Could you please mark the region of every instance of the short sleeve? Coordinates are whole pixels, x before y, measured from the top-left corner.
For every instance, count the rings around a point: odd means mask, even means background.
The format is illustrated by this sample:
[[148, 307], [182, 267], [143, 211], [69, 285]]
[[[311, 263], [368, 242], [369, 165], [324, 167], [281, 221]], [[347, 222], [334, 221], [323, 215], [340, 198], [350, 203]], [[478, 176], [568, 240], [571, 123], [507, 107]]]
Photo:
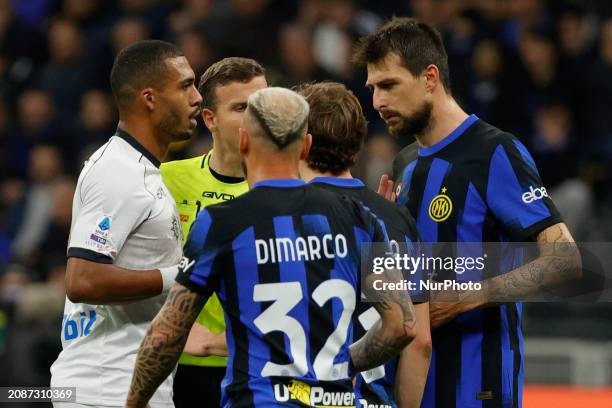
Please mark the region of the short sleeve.
[[214, 292], [218, 290], [218, 271], [215, 267], [215, 261], [219, 253], [219, 249], [213, 238], [212, 234], [209, 234], [213, 222], [209, 211], [205, 210], [201, 211], [193, 224], [184, 247], [184, 256], [179, 266], [179, 272], [176, 278], [177, 282], [195, 292], [208, 297]]
[[524, 145], [515, 139], [508, 138], [495, 147], [490, 161], [487, 184], [487, 204], [509, 238], [514, 241], [523, 241], [540, 232], [546, 228], [562, 221], [560, 215], [543, 184], [535, 163]]
[[89, 173], [84, 175], [75, 195], [73, 208], [79, 209], [73, 212], [74, 216], [68, 246], [67, 257], [77, 257], [100, 263], [113, 263], [121, 251], [126, 240], [139, 225], [147, 219], [150, 214], [154, 197], [145, 188], [141, 174], [133, 177], [125, 176], [120, 179], [112, 175], [118, 172], [106, 172], [101, 169], [90, 169]]

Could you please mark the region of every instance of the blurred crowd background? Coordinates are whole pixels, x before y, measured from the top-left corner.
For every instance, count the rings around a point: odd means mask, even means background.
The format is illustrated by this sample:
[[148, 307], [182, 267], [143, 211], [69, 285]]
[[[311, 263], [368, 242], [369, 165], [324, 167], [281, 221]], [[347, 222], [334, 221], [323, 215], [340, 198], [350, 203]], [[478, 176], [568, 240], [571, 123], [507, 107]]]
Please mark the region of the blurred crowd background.
[[[609, 190], [612, 153], [612, 1], [529, 0], [175, 0], [0, 0], [0, 368], [0, 385], [48, 385], [49, 367], [61, 347], [59, 336], [64, 300], [63, 275], [76, 177], [85, 158], [113, 134], [118, 119], [107, 80], [115, 53], [138, 40], [152, 38], [174, 41], [182, 48], [198, 77], [213, 61], [228, 56], [254, 57], [266, 66], [271, 85], [290, 86], [307, 81], [330, 79], [345, 83], [360, 98], [370, 123], [370, 134], [354, 173], [375, 188], [382, 173], [390, 172], [393, 156], [410, 141], [391, 138], [371, 105], [371, 93], [364, 88], [365, 72], [350, 65], [350, 52], [357, 38], [371, 32], [392, 15], [411, 15], [436, 26], [443, 33], [449, 57], [453, 94], [466, 111], [518, 136], [531, 149], [550, 194], [554, 197], [577, 241], [612, 241], [612, 197]], [[584, 338], [593, 341], [612, 340], [612, 310], [608, 305], [527, 305], [526, 336]], [[200, 123], [199, 132], [192, 142], [174, 147], [171, 159], [200, 155], [211, 147], [210, 135]]]

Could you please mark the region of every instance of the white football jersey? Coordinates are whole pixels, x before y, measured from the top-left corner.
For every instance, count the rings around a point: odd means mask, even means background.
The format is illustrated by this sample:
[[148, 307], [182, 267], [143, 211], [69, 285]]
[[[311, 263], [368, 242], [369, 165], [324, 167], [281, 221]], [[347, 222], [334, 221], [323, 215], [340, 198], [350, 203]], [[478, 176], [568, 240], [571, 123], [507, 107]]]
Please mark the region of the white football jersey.
[[[71, 231], [68, 246], [68, 256], [82, 258], [101, 263], [107, 263], [134, 270], [149, 270], [178, 264], [182, 255], [182, 234], [175, 203], [162, 180], [158, 160], [147, 151], [131, 136], [118, 129], [116, 134], [90, 157], [80, 174], [73, 203]], [[163, 304], [166, 293], [153, 298], [119, 305], [102, 305], [74, 304], [66, 298], [61, 337], [63, 349], [51, 368], [51, 386], [76, 387], [77, 403], [110, 406], [123, 406], [126, 400], [134, 368], [136, 354], [149, 325]], [[172, 407], [172, 376], [168, 377], [151, 399], [151, 407]]]

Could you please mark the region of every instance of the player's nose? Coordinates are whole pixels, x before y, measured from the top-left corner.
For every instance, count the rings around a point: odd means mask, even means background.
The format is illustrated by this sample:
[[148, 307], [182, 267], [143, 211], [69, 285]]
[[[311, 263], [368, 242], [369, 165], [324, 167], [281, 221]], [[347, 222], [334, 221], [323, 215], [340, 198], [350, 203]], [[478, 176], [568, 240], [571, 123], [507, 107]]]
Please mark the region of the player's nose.
[[379, 92], [375, 90], [373, 94], [373, 106], [375, 110], [379, 111], [387, 105], [386, 101]]
[[202, 103], [203, 99], [201, 95], [195, 86], [194, 85], [193, 90], [194, 91], [192, 94], [191, 105], [194, 106], [200, 106]]

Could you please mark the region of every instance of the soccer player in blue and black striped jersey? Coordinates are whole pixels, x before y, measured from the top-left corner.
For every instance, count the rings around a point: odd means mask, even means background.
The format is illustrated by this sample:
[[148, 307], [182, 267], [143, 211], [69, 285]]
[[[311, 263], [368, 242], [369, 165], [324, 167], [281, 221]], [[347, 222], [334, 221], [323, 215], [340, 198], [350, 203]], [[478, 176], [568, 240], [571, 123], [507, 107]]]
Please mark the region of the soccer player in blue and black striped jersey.
[[358, 372], [378, 366], [399, 353], [415, 335], [415, 316], [410, 297], [399, 292], [383, 292], [373, 305], [382, 318], [360, 341], [353, 342], [352, 323], [362, 287], [361, 270], [362, 244], [387, 240], [385, 231], [374, 214], [355, 200], [308, 185], [298, 178], [298, 161], [307, 156], [312, 138], [307, 133], [308, 105], [302, 96], [283, 88], [266, 88], [253, 93], [249, 98], [240, 134], [240, 151], [245, 161], [245, 173], [252, 190], [234, 200], [208, 207], [200, 212], [187, 241], [177, 280], [162, 310], [153, 323], [139, 350], [127, 406], [144, 407], [155, 388], [173, 369], [192, 325], [206, 298], [214, 291], [219, 295], [227, 321], [228, 367], [223, 385], [223, 405], [227, 407], [315, 406], [338, 407], [355, 406], [351, 378]]
[[[367, 86], [373, 91], [373, 105], [384, 120], [391, 135], [415, 136], [418, 147], [403, 172], [399, 202], [405, 204], [415, 218], [423, 242], [455, 242], [490, 242], [536, 241], [544, 249], [546, 243], [572, 243], [573, 239], [541, 182], [535, 163], [524, 146], [513, 136], [463, 111], [453, 98], [450, 89], [447, 55], [439, 33], [428, 25], [409, 18], [395, 18], [361, 41], [354, 55], [354, 61], [368, 68]], [[574, 245], [564, 245], [571, 249], [563, 253], [540, 253], [539, 257], [527, 265], [517, 268], [503, 258], [498, 270], [504, 274], [494, 277], [457, 275], [458, 279], [482, 280], [488, 296], [503, 304], [489, 303], [485, 298], [472, 302], [430, 302], [433, 354], [422, 406], [444, 408], [521, 407], [523, 381], [523, 346], [521, 324], [521, 303], [504, 302], [532, 294], [559, 281], [580, 276], [580, 259]]]
[[[355, 198], [371, 209], [385, 226], [393, 248], [411, 255], [419, 250], [419, 239], [415, 221], [406, 208], [390, 202], [366, 186], [358, 179], [353, 178], [350, 171], [363, 144], [367, 131], [367, 123], [360, 104], [355, 95], [342, 84], [333, 81], [300, 85], [296, 90], [306, 98], [310, 106], [308, 129], [312, 137], [312, 144], [308, 157], [300, 163], [300, 174], [302, 178], [319, 187]], [[420, 405], [431, 355], [431, 339], [430, 335], [428, 293], [424, 291], [414, 291], [410, 294], [415, 306], [418, 324], [416, 337], [402, 352], [400, 356], [375, 369], [362, 373], [356, 378], [355, 391], [358, 407], [412, 407]], [[355, 338], [360, 338], [379, 317], [372, 305], [366, 302], [359, 302], [355, 325]], [[421, 273], [406, 273], [404, 277], [415, 283], [424, 278]]]

